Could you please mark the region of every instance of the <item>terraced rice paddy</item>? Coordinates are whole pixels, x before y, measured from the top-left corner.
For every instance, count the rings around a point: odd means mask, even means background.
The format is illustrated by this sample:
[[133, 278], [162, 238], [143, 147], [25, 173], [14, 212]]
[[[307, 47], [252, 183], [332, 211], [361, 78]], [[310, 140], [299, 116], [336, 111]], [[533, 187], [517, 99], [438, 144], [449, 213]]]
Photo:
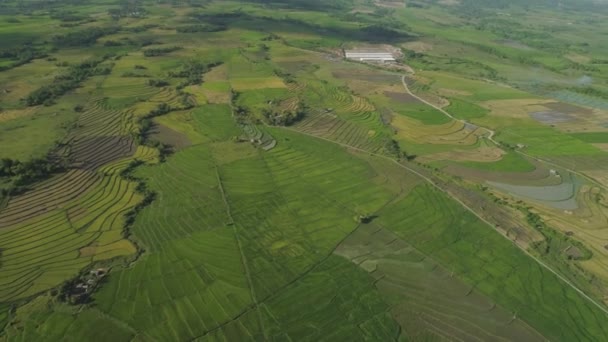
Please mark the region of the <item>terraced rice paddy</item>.
[[[83, 48], [56, 48], [47, 57], [0, 75], [12, 93], [1, 93], [0, 127], [7, 131], [26, 122], [31, 133], [56, 118], [62, 133], [53, 156], [65, 158], [66, 169], [0, 201], [0, 340], [224, 341], [273, 340], [337, 341], [404, 340], [607, 340], [606, 309], [595, 301], [607, 292], [608, 277], [602, 276], [608, 259], [605, 188], [566, 171], [555, 177], [547, 164], [514, 151], [516, 144], [525, 144], [519, 151], [558, 162], [579, 162], [585, 170], [601, 172], [603, 152], [591, 143], [604, 143], [602, 132], [564, 135], [566, 128], [545, 126], [528, 117], [529, 111], [559, 111], [571, 116], [590, 114], [594, 125], [601, 112], [551, 106], [557, 103], [502, 85], [436, 71], [420, 71], [406, 78], [418, 94], [410, 96], [399, 79], [408, 68], [390, 70], [335, 58], [338, 48], [356, 44], [357, 35], [380, 25], [371, 12], [341, 16], [306, 8], [285, 12], [270, 5], [209, 1], [203, 9], [188, 5], [146, 4], [145, 17], [111, 18], [105, 4], [73, 5], [96, 20], [73, 24], [79, 31], [105, 24], [121, 27]], [[42, 86], [67, 69], [62, 62], [103, 55], [109, 51], [117, 52], [103, 64], [109, 68], [80, 81], [79, 87], [42, 105], [28, 108], [14, 96], [26, 97], [34, 88], [33, 71], [39, 73]], [[87, 301], [79, 304], [67, 285], [101, 266], [109, 271]], [[559, 250], [541, 251], [546, 231], [532, 229], [522, 208], [539, 214], [555, 237]], [[273, 116], [299, 112], [304, 116], [279, 127]], [[579, 242], [593, 250], [593, 257], [583, 261], [565, 258], [584, 251]], [[57, 20], [40, 14], [62, 33], [70, 31]], [[461, 122], [420, 100], [418, 96], [454, 114]], [[180, 32], [189, 23], [205, 32]], [[488, 130], [478, 125], [496, 128], [496, 145]], [[492, 197], [498, 193], [511, 195], [515, 200]], [[219, 29], [206, 32], [207, 23]], [[154, 112], [163, 106], [169, 113]], [[45, 146], [54, 141], [45, 135]]]

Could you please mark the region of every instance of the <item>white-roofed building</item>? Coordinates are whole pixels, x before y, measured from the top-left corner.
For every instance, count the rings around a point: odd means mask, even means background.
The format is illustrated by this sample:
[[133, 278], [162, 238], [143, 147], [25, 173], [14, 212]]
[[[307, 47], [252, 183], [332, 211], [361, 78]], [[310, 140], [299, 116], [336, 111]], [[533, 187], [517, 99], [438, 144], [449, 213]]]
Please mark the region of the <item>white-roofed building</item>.
[[371, 51], [349, 50], [345, 50], [345, 58], [361, 61], [367, 61], [390, 62], [394, 62], [396, 61], [394, 57], [390, 52], [382, 51]]

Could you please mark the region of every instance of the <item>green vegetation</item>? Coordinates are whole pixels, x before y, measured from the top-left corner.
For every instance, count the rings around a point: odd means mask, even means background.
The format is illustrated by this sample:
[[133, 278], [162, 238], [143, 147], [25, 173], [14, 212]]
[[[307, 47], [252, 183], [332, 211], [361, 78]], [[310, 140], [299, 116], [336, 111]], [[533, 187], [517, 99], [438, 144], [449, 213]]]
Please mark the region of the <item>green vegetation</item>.
[[500, 172], [530, 172], [535, 170], [536, 168], [530, 161], [521, 155], [513, 151], [509, 151], [503, 155], [499, 161], [495, 162], [462, 162], [459, 164], [472, 168], [482, 170]]
[[589, 143], [608, 143], [608, 132], [590, 132], [586, 133], [579, 133], [571, 134], [573, 137], [579, 140]]
[[444, 109], [455, 117], [459, 119], [466, 120], [470, 120], [486, 116], [490, 111], [473, 103], [460, 99], [452, 98], [448, 101], [450, 101], [450, 105]]
[[[603, 296], [608, 290], [605, 269], [606, 193], [599, 181], [608, 167], [601, 143], [607, 143], [601, 112], [544, 99], [544, 95], [600, 109], [607, 100], [603, 13], [592, 5], [563, 0], [569, 15], [540, 1], [491, 2], [481, 0], [408, 2], [402, 9], [397, 2], [348, 0], [211, 1], [121, 0], [0, 1], [0, 213], [0, 340], [224, 341], [259, 340], [361, 341], [414, 340], [607, 340], [608, 332]], [[400, 66], [343, 61], [341, 49], [376, 48], [405, 52]], [[556, 122], [547, 125], [529, 118], [532, 112], [544, 112]], [[589, 175], [566, 176], [561, 168], [571, 168]], [[408, 87], [427, 103], [408, 93], [401, 82], [403, 75]], [[439, 109], [444, 109], [470, 125], [446, 116]], [[556, 25], [553, 16], [572, 25]]]

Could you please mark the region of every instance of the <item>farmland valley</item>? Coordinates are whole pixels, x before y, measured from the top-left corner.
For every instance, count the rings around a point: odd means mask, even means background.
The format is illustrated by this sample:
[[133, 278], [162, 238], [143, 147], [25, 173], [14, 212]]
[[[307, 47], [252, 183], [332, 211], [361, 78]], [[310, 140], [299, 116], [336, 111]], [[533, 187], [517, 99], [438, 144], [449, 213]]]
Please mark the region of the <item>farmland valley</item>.
[[608, 341], [608, 44], [608, 3], [596, 0], [180, 0], [0, 0], [0, 341]]

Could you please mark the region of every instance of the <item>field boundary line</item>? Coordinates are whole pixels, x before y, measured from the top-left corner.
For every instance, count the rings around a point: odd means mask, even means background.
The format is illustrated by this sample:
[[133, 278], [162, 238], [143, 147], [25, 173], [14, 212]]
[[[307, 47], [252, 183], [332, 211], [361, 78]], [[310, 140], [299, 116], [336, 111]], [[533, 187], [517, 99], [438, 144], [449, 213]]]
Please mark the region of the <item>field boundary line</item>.
[[237, 244], [241, 258], [241, 262], [243, 266], [248, 284], [250, 295], [253, 303], [253, 307], [257, 313], [258, 323], [265, 341], [269, 340], [268, 339], [262, 317], [260, 312], [260, 308], [255, 291], [252, 280], [250, 271], [248, 266], [247, 259], [243, 250], [242, 245], [238, 231], [235, 223], [232, 217], [229, 204], [223, 187], [221, 177], [218, 168], [216, 164], [215, 169], [219, 188], [226, 208], [227, 214], [230, 220], [230, 224], [232, 228]]
[[[591, 177], [580, 172], [569, 168], [564, 166], [526, 153], [518, 149], [515, 149], [514, 152], [518, 153], [539, 162], [564, 169], [569, 172], [577, 175], [589, 181], [603, 189], [608, 190], [608, 189], [605, 185]], [[439, 111], [450, 118], [456, 121], [460, 122], [464, 124], [471, 124], [465, 120], [459, 119], [456, 118], [449, 113], [443, 109], [433, 104], [413, 93], [409, 88], [405, 80], [406, 76], [402, 74], [401, 80], [404, 87], [408, 94], [425, 104]], [[487, 139], [497, 146], [497, 147], [501, 147], [502, 145], [494, 139], [495, 131], [486, 127], [475, 124], [476, 126], [485, 130], [489, 133]]]
[[491, 227], [504, 238], [510, 242], [525, 254], [531, 258], [544, 268], [556, 276], [590, 302], [596, 306], [608, 316], [608, 309], [597, 302], [577, 287], [566, 278], [554, 270], [542, 261], [520, 246], [518, 245], [503, 233], [496, 229], [496, 226], [484, 218], [449, 191], [442, 188], [431, 179], [417, 171], [400, 163], [396, 160], [389, 157], [345, 144], [311, 134], [299, 131], [290, 127], [273, 126], [295, 132], [322, 140], [339, 145], [343, 147], [347, 148], [388, 160], [418, 176], [443, 193], [449, 196], [484, 223]]

